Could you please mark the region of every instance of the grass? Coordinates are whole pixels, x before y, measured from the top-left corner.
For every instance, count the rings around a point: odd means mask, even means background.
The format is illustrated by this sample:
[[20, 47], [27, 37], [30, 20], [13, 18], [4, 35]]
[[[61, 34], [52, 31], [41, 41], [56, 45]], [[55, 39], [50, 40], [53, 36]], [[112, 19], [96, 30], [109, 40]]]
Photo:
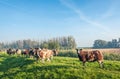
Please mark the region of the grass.
[[92, 63], [88, 62], [86, 63], [87, 67], [85, 68], [83, 68], [82, 63], [77, 59], [79, 58], [63, 57], [54, 57], [52, 61], [50, 62], [41, 63], [40, 61], [36, 61], [35, 59], [25, 58], [27, 57], [17, 56], [15, 55], [11, 56], [4, 54], [0, 54], [0, 79], [120, 79], [120, 62], [118, 61], [111, 61], [105, 60], [104, 65], [105, 63], [105, 68], [101, 69], [101, 67], [100, 69], [97, 62]]

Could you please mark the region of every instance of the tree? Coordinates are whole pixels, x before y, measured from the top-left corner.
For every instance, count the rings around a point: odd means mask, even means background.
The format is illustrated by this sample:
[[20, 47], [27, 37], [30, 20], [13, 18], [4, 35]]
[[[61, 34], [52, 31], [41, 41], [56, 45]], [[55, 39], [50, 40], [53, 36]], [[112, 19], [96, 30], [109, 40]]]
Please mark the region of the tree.
[[58, 40], [49, 40], [48, 43], [48, 48], [51, 49], [59, 49], [60, 47]]
[[3, 49], [4, 47], [4, 43], [0, 43], [0, 49]]
[[75, 48], [76, 48], [76, 44], [75, 40], [72, 36], [68, 36], [68, 46], [70, 49]]
[[107, 42], [103, 40], [95, 40], [93, 46], [93, 48], [105, 48], [107, 46]]
[[117, 48], [118, 47], [117, 40], [118, 39], [112, 39], [112, 48]]
[[17, 47], [15, 48], [18, 48], [23, 49], [23, 45], [24, 47], [23, 42], [24, 41], [19, 40], [17, 42], [16, 40]]
[[9, 43], [0, 43], [0, 48], [2, 49], [3, 48], [7, 48], [5, 49], [10, 48], [18, 48], [23, 49], [26, 48], [24, 49], [28, 48], [26, 49], [30, 48], [34, 48], [38, 47], [45, 48], [54, 49], [58, 49], [62, 48], [65, 49], [69, 49], [76, 48], [76, 43], [74, 38], [72, 37], [74, 36], [65, 36], [67, 37], [63, 36], [65, 37], [60, 37], [49, 39], [50, 40], [38, 41], [29, 39], [27, 40], [20, 40]]
[[112, 42], [110, 41], [108, 42], [106, 47], [108, 48], [112, 48]]
[[43, 48], [48, 48], [48, 44], [45, 40], [43, 43], [41, 43], [40, 47]]

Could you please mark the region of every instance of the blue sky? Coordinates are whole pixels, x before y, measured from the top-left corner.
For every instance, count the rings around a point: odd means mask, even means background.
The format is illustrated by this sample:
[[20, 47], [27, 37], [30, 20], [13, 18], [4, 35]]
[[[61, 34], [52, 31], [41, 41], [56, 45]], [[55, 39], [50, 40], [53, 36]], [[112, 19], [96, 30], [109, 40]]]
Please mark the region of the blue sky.
[[6, 42], [4, 41], [10, 41], [26, 39], [31, 39], [42, 40], [51, 38], [55, 37], [59, 37], [72, 35], [76, 40], [78, 46], [82, 47], [83, 46], [92, 46], [95, 39], [102, 39], [108, 41], [110, 41], [115, 38], [116, 39], [120, 37], [120, 0], [0, 0], [0, 41]]

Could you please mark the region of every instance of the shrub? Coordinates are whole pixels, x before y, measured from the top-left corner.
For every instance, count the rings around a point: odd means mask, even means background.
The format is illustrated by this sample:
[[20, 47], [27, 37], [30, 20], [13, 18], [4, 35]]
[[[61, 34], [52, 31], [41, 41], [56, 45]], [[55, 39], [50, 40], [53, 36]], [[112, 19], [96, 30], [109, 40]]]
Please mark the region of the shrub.
[[70, 51], [60, 51], [58, 55], [58, 56], [69, 57], [78, 57], [77, 53], [75, 53], [75, 52], [71, 50], [72, 51], [68, 50]]
[[105, 53], [104, 55], [104, 59], [107, 60], [115, 60], [120, 61], [120, 54], [118, 53], [119, 54], [115, 53]]

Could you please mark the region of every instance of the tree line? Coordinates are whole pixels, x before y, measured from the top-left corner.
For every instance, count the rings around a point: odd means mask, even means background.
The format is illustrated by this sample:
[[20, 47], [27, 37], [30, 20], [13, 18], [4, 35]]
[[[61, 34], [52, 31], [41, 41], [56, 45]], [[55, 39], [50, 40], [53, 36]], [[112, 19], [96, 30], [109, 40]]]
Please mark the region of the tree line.
[[33, 40], [29, 39], [25, 40], [19, 40], [9, 43], [5, 42], [1, 42], [0, 45], [0, 49], [4, 49], [13, 48], [17, 49], [17, 48], [21, 49], [32, 48], [40, 47], [41, 48], [56, 49], [71, 49], [76, 48], [76, 44], [75, 40], [73, 36], [66, 36], [62, 37], [58, 37], [46, 40]]
[[94, 41], [93, 48], [120, 48], [120, 37], [117, 41], [117, 39], [112, 39], [112, 41], [107, 41], [99, 39]]

